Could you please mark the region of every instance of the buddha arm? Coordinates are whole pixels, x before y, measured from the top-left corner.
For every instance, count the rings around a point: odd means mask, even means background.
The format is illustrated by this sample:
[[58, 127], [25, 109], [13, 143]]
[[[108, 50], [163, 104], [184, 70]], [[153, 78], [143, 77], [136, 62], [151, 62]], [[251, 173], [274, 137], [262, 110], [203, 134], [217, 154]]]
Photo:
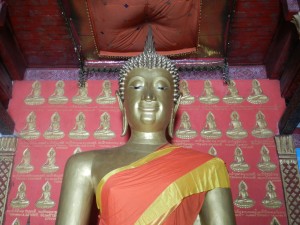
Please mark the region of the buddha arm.
[[236, 225], [235, 217], [233, 207], [232, 201], [231, 190], [228, 188], [217, 188], [207, 192], [200, 214], [199, 214], [201, 222], [201, 225]]
[[88, 159], [84, 160], [76, 155], [73, 155], [68, 161], [65, 169], [60, 197], [57, 217], [56, 221], [56, 225], [64, 225], [68, 224], [73, 225], [88, 225], [92, 202], [94, 194], [93, 188], [91, 180], [91, 166], [88, 162]]

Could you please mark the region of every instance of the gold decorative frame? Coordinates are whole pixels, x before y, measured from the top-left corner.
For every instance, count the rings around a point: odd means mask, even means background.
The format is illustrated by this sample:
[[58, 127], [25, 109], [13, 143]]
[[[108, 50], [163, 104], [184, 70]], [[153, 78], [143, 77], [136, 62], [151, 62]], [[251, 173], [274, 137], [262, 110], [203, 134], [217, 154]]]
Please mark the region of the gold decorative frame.
[[287, 209], [288, 223], [290, 225], [295, 225], [300, 224], [300, 213], [299, 209], [300, 195], [300, 187], [298, 165], [297, 161], [295, 148], [292, 135], [278, 135], [280, 136], [275, 136], [275, 140], [279, 159], [281, 175], [283, 186], [284, 191], [286, 208]]
[[0, 224], [3, 224], [4, 220], [6, 205], [7, 198], [8, 194], [12, 170], [14, 157], [16, 150], [17, 138], [13, 137], [3, 137], [1, 138], [0, 139]]

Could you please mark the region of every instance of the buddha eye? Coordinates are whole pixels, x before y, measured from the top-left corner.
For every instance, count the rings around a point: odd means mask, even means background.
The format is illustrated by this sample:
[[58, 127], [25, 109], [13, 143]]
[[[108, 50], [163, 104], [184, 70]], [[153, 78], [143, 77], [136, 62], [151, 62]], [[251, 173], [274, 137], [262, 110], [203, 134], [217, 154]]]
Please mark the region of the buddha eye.
[[169, 88], [166, 86], [158, 86], [157, 89], [162, 90], [167, 90]]
[[133, 89], [138, 90], [142, 89], [144, 87], [141, 85], [130, 85], [129, 87]]

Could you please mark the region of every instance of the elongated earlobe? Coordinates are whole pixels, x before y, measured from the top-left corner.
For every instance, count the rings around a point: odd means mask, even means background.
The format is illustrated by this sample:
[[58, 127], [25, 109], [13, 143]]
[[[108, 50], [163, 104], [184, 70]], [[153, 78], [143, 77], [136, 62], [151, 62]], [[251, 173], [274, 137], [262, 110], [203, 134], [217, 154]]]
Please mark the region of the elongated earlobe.
[[122, 114], [122, 131], [121, 136], [125, 136], [127, 132], [128, 128], [128, 124], [127, 120], [126, 111], [124, 107], [123, 103], [121, 99], [118, 91], [116, 91], [116, 95], [120, 110]]
[[171, 138], [173, 138], [174, 125], [176, 114], [178, 110], [180, 103], [182, 95], [181, 93], [172, 111], [170, 122], [168, 128], [168, 133]]

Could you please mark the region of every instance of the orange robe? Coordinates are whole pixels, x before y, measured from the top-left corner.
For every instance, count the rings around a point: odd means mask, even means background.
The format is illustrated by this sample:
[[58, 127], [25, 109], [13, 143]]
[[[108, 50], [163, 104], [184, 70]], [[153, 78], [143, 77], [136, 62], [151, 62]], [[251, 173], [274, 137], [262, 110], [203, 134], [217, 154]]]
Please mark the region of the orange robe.
[[97, 202], [100, 212], [99, 221], [99, 225], [168, 225], [192, 225], [201, 209], [205, 196], [206, 191], [219, 187], [226, 188], [230, 187], [228, 174], [225, 166], [222, 160], [190, 149], [170, 145], [162, 148], [135, 162], [127, 166], [116, 169], [107, 174], [100, 182], [98, 186], [96, 196]]

